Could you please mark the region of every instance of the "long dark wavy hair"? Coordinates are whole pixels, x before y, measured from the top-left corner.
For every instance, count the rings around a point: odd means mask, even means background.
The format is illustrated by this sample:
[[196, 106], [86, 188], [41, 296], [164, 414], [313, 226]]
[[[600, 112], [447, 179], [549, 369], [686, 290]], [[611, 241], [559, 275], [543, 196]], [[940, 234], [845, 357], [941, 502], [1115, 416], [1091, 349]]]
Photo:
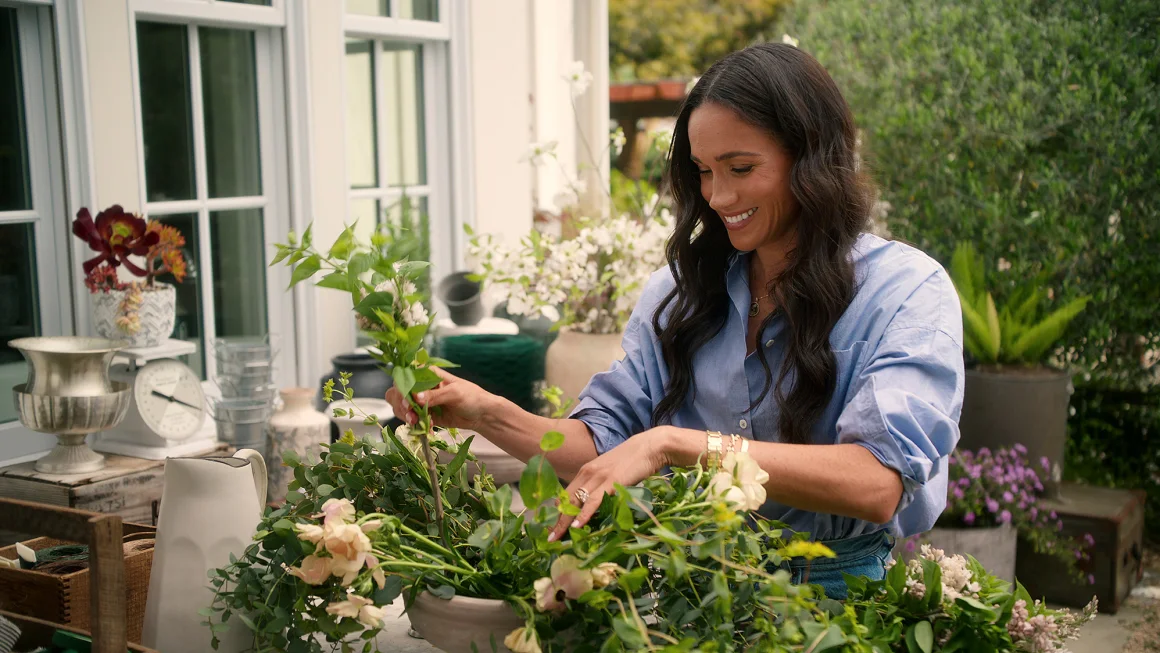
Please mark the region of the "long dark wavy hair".
[[[809, 443], [811, 431], [830, 400], [836, 385], [836, 360], [828, 341], [832, 330], [855, 296], [855, 280], [850, 250], [867, 224], [874, 190], [856, 164], [856, 127], [851, 111], [831, 77], [815, 59], [793, 46], [774, 43], [752, 46], [724, 57], [707, 70], [682, 104], [674, 130], [667, 179], [676, 209], [675, 231], [667, 246], [667, 260], [677, 284], [657, 308], [652, 320], [671, 379], [653, 414], [653, 424], [665, 423], [696, 390], [692, 372], [693, 355], [722, 329], [730, 306], [725, 277], [729, 259], [735, 252], [721, 219], [702, 196], [698, 166], [692, 161], [688, 127], [692, 111], [709, 102], [732, 110], [745, 121], [767, 131], [793, 158], [790, 187], [799, 207], [795, 242], [785, 267], [766, 290], [776, 300], [777, 310], [762, 322], [763, 331], [778, 312], [786, 318], [788, 329], [786, 360], [775, 382], [763, 348], [756, 348], [767, 379], [755, 406], [766, 398], [772, 386], [781, 408], [779, 426], [781, 442]], [[662, 329], [660, 316], [671, 306], [670, 317]]]

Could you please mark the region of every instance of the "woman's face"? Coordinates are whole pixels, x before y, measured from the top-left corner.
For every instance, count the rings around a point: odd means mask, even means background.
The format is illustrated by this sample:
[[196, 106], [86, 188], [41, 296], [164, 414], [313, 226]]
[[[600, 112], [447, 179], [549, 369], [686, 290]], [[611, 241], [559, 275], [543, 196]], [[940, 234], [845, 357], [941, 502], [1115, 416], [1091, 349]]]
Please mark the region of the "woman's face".
[[799, 207], [790, 189], [790, 175], [794, 161], [781, 145], [767, 132], [744, 121], [732, 110], [714, 103], [706, 103], [693, 110], [689, 118], [688, 129], [692, 159], [700, 171], [701, 194], [726, 227], [733, 247], [741, 251], [751, 251], [782, 240], [794, 230]]

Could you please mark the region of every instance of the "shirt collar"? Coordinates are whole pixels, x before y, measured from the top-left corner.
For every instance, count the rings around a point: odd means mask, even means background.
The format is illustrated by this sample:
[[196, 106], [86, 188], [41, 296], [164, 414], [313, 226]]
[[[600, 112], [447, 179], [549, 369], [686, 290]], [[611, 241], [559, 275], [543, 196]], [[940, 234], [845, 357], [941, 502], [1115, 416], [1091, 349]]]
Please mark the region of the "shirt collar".
[[727, 289], [732, 302], [743, 322], [748, 319], [748, 313], [751, 302], [748, 275], [750, 252], [735, 251], [729, 258], [726, 276]]

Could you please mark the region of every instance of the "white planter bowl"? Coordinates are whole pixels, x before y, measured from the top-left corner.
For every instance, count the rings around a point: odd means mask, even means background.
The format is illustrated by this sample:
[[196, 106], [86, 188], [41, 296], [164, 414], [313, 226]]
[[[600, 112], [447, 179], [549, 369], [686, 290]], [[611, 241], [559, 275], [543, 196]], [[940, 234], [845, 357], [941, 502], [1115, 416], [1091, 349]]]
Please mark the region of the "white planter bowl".
[[417, 594], [414, 602], [406, 610], [413, 628], [430, 644], [447, 653], [472, 653], [476, 651], [492, 651], [491, 643], [494, 639], [498, 651], [510, 651], [503, 643], [505, 637], [514, 630], [524, 626], [524, 622], [507, 603], [499, 600], [455, 596], [449, 600], [443, 600], [426, 591]]
[[137, 312], [141, 327], [134, 333], [125, 332], [116, 322], [123, 300], [128, 292], [115, 290], [107, 292], [98, 292], [90, 295], [94, 330], [103, 337], [115, 340], [129, 340], [128, 347], [150, 347], [159, 345], [169, 338], [174, 329], [176, 296], [175, 289], [173, 285], [156, 283], [153, 288], [142, 291], [142, 304]]

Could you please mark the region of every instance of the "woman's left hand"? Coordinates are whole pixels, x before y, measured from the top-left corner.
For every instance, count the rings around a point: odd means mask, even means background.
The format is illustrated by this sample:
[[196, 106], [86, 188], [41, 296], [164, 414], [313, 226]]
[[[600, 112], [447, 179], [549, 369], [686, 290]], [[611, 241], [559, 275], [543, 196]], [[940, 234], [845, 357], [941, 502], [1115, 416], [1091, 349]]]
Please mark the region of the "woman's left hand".
[[555, 541], [564, 535], [570, 527], [578, 528], [584, 526], [598, 509], [605, 495], [615, 493], [615, 483], [625, 487], [635, 485], [667, 465], [666, 438], [665, 427], [658, 427], [640, 433], [587, 463], [583, 465], [567, 488], [567, 493], [574, 505], [580, 506], [581, 512], [574, 517], [563, 513], [549, 535], [548, 542]]

